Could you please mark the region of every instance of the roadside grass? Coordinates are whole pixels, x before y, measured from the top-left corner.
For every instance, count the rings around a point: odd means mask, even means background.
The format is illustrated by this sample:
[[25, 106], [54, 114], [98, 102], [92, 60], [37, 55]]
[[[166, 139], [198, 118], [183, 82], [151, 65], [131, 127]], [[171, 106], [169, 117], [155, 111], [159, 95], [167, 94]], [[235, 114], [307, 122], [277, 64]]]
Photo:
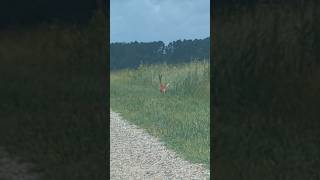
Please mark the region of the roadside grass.
[[5, 147], [11, 155], [21, 157], [25, 160], [33, 162], [36, 166], [34, 170], [43, 175], [42, 179], [53, 180], [106, 179], [106, 164], [105, 153], [107, 141], [106, 132], [107, 106], [107, 95], [106, 80], [107, 70], [104, 62], [100, 62], [98, 47], [102, 37], [103, 26], [101, 16], [94, 16], [91, 23], [82, 27], [58, 24], [50, 24], [34, 27], [0, 32], [0, 81], [1, 85], [0, 92], [0, 146]]
[[216, 179], [260, 180], [281, 179], [290, 179], [294, 180], [320, 178], [319, 164], [320, 156], [319, 136], [320, 77], [320, 41], [319, 5], [318, 1], [305, 1], [300, 4], [288, 3], [269, 5], [258, 5], [250, 9], [233, 9], [226, 13], [217, 15], [215, 53], [213, 63], [214, 84], [213, 103], [215, 148], [213, 154], [215, 174]]
[[[110, 101], [112, 110], [120, 113], [126, 119], [144, 129], [150, 134], [159, 138], [171, 149], [175, 151], [191, 162], [204, 164], [209, 169], [210, 147], [210, 102], [209, 63], [206, 61], [199, 61], [187, 64], [175, 65], [168, 65], [164, 64], [156, 65], [141, 66], [135, 70], [122, 70], [111, 72], [110, 81]], [[162, 82], [170, 84], [166, 94], [161, 94], [159, 90], [159, 80], [158, 76], [161, 72], [163, 76]]]

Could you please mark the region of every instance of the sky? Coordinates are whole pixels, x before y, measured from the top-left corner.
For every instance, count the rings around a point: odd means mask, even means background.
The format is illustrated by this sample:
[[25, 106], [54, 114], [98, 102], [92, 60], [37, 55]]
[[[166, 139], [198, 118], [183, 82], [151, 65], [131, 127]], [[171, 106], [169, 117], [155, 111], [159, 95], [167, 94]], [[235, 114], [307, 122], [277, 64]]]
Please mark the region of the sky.
[[210, 0], [110, 0], [110, 42], [131, 42], [136, 41], [141, 42], [162, 41], [166, 43], [180, 39], [202, 39], [210, 36]]

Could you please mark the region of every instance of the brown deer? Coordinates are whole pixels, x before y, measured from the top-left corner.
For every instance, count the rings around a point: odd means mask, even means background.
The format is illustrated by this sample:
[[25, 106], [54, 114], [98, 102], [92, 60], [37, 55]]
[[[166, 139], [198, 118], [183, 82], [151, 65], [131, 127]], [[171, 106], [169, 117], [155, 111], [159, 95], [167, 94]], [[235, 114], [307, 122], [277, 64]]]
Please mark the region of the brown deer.
[[169, 83], [167, 84], [163, 84], [161, 80], [162, 80], [162, 76], [163, 75], [159, 74], [160, 87], [160, 91], [161, 93], [165, 93], [166, 92], [169, 85]]

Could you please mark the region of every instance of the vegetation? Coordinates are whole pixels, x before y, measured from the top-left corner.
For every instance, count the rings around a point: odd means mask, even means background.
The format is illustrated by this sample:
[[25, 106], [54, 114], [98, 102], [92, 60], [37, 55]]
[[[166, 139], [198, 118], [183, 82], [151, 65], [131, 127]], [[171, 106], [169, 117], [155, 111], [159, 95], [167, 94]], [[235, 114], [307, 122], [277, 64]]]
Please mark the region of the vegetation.
[[[196, 61], [191, 63], [176, 65], [159, 64], [157, 65], [141, 65], [137, 70], [123, 70], [111, 72], [110, 83], [110, 100], [112, 111], [120, 112], [123, 117], [142, 128], [146, 129], [149, 133], [161, 139], [171, 149], [177, 152], [190, 161], [198, 163], [202, 163], [209, 166], [210, 150], [209, 146], [210, 137], [209, 118], [210, 104], [209, 99], [210, 93], [209, 72], [209, 65], [208, 61]], [[161, 94], [159, 88], [159, 74], [162, 74], [162, 83], [171, 83], [165, 94]]]
[[195, 59], [208, 59], [210, 50], [210, 41], [209, 37], [204, 39], [186, 40], [179, 40], [171, 42], [166, 46], [162, 41], [145, 43], [134, 42], [130, 43], [111, 43], [110, 48], [110, 64], [111, 70], [129, 68], [137, 68], [141, 63], [146, 64], [152, 64], [161, 63], [165, 62], [169, 64], [176, 64], [190, 62]]
[[34, 1], [30, 2], [13, 0], [14, 1], [4, 1], [0, 2], [0, 27], [1, 29], [5, 28], [14, 29], [18, 27], [23, 29], [25, 27], [32, 27], [44, 23], [51, 23], [57, 21], [70, 24], [80, 24], [84, 25], [88, 23], [94, 11], [101, 7], [107, 4], [103, 5], [104, 1], [102, 0], [67, 0], [69, 1], [60, 0], [52, 1], [48, 0]]
[[98, 180], [106, 179], [106, 163], [105, 154], [107, 139], [106, 135], [107, 103], [107, 78], [106, 62], [100, 58], [103, 54], [99, 53], [99, 45], [101, 44], [106, 20], [98, 13], [87, 26], [80, 27], [76, 26], [56, 24], [40, 25], [36, 27], [0, 32], [0, 80], [1, 84], [0, 93], [0, 117], [0, 146], [5, 146], [12, 155], [22, 157], [26, 160], [34, 162], [38, 167], [33, 170], [38, 171], [44, 175], [43, 179], [51, 180], [94, 179]]
[[233, 9], [227, 13], [217, 13], [215, 50], [213, 72], [214, 130], [214, 152], [212, 153], [214, 161], [214, 175], [217, 180], [227, 179], [252, 180], [259, 179], [263, 180], [292, 179], [316, 179], [320, 178], [319, 163], [320, 158], [319, 133], [320, 125], [319, 121], [320, 85], [320, 57], [320, 41], [319, 3], [315, 1], [302, 1], [299, 3], [267, 4], [257, 4], [253, 8], [241, 7]]

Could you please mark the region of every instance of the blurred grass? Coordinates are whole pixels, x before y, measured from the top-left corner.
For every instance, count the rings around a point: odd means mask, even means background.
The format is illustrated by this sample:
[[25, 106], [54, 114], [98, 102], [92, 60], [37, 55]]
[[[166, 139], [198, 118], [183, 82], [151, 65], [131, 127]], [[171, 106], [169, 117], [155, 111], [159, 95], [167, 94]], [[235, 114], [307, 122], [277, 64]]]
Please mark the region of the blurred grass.
[[92, 17], [92, 21], [86, 26], [82, 26], [58, 24], [46, 24], [36, 27], [0, 32], [0, 80], [1, 84], [0, 93], [0, 118], [0, 145], [6, 147], [13, 156], [22, 156], [25, 160], [34, 162], [37, 166], [35, 170], [40, 172], [44, 175], [43, 179], [69, 179], [106, 179], [106, 164], [105, 153], [107, 141], [106, 135], [107, 99], [106, 62], [100, 59], [99, 48], [100, 43], [106, 43], [102, 40], [105, 25], [103, 16], [97, 13]]
[[214, 125], [215, 149], [213, 153], [215, 177], [218, 180], [223, 179], [268, 180], [287, 179], [296, 180], [320, 178], [319, 163], [319, 130], [320, 126], [319, 119], [320, 90], [319, 41], [319, 4], [315, 1], [305, 1], [300, 4], [288, 3], [273, 5], [258, 5], [252, 9], [239, 10], [225, 15], [217, 16], [216, 46], [213, 64], [214, 70]]
[[[111, 107], [114, 111], [119, 112], [126, 119], [143, 128], [148, 132], [164, 141], [167, 146], [182, 155], [183, 157], [192, 162], [205, 164], [209, 168], [210, 148], [210, 135], [209, 118], [210, 104], [209, 100], [210, 94], [209, 71], [210, 67], [208, 61], [196, 61], [191, 63], [178, 65], [168, 65], [164, 64], [143, 66], [142, 64], [137, 70], [123, 70], [111, 72], [110, 81], [110, 87], [111, 93], [110, 97]], [[168, 90], [165, 94], [161, 94], [159, 90], [159, 81], [158, 74], [163, 74], [162, 83], [170, 83]]]

